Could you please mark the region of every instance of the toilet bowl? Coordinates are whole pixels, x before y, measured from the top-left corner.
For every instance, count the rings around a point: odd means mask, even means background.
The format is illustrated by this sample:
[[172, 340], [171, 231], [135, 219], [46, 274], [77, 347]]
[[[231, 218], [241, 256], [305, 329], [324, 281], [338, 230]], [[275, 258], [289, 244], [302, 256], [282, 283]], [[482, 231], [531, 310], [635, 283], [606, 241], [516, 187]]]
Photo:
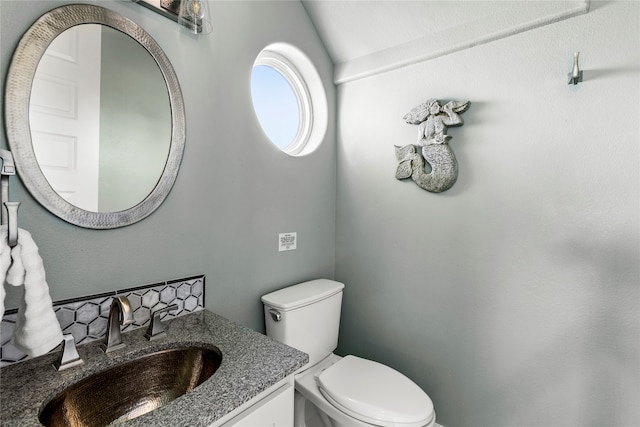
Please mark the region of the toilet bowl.
[[294, 415], [296, 427], [430, 427], [435, 425], [435, 412], [431, 399], [418, 385], [396, 370], [377, 362], [350, 355], [342, 357], [332, 353], [337, 344], [343, 284], [335, 281], [320, 279], [282, 289], [263, 296], [267, 335], [275, 339], [309, 354], [310, 362], [295, 374], [295, 408]]

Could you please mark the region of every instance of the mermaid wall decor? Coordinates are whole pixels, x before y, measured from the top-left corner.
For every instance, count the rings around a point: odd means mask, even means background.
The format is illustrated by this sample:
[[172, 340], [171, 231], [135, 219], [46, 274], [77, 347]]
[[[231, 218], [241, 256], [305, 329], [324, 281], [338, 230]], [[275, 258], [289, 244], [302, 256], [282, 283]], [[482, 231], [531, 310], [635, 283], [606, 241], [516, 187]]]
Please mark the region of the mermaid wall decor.
[[[458, 169], [456, 158], [448, 143], [451, 138], [447, 133], [447, 127], [454, 126], [461, 126], [463, 121], [460, 115], [469, 108], [470, 102], [451, 101], [442, 106], [437, 99], [430, 99], [415, 107], [403, 117], [406, 123], [418, 125], [418, 137], [416, 145], [395, 146], [396, 157], [399, 163], [395, 176], [399, 180], [410, 178], [421, 188], [430, 192], [438, 193], [447, 190], [453, 186], [457, 179]], [[425, 161], [432, 167], [430, 172], [425, 171]], [[418, 152], [418, 147], [422, 148]]]

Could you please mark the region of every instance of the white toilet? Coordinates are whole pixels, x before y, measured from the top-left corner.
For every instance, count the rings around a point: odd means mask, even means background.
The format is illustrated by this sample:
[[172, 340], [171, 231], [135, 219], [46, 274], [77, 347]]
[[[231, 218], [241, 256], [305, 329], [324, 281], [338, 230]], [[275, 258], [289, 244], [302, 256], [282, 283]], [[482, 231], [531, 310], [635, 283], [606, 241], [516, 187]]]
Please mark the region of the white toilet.
[[267, 335], [277, 340], [309, 354], [309, 363], [295, 375], [295, 427], [354, 427], [358, 426], [409, 427], [432, 427], [435, 423], [435, 413], [432, 401], [424, 391], [407, 377], [385, 365], [351, 355], [343, 357], [331, 353], [337, 347], [343, 284], [332, 280], [319, 279], [288, 287], [263, 296]]

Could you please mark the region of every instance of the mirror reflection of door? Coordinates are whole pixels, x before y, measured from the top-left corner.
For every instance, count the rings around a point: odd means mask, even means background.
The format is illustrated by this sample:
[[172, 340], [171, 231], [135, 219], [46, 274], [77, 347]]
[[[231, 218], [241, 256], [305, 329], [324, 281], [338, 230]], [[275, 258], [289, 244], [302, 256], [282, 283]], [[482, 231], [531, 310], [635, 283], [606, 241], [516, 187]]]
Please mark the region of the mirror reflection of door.
[[30, 106], [30, 120], [33, 148], [41, 168], [53, 189], [68, 202], [89, 211], [98, 211], [99, 148], [100, 132], [100, 78], [101, 56], [101, 25], [82, 25], [73, 27], [56, 38], [41, 59], [33, 84]]
[[119, 212], [136, 206], [152, 192], [164, 170], [171, 142], [171, 107], [166, 83], [158, 65], [148, 51], [132, 37], [107, 26], [95, 24], [84, 24], [72, 27], [58, 35], [47, 49], [37, 66], [30, 101], [30, 128], [34, 153], [43, 174], [54, 191], [74, 206], [93, 212]]

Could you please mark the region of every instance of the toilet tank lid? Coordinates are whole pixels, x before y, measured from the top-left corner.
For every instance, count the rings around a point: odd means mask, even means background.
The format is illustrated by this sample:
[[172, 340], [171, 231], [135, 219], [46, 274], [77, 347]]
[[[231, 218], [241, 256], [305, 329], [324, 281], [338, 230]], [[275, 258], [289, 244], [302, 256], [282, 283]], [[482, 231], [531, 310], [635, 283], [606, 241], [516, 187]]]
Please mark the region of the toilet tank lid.
[[281, 289], [265, 295], [261, 298], [263, 303], [268, 306], [284, 310], [289, 310], [301, 307], [329, 297], [342, 291], [344, 284], [339, 282], [327, 279], [316, 279]]

